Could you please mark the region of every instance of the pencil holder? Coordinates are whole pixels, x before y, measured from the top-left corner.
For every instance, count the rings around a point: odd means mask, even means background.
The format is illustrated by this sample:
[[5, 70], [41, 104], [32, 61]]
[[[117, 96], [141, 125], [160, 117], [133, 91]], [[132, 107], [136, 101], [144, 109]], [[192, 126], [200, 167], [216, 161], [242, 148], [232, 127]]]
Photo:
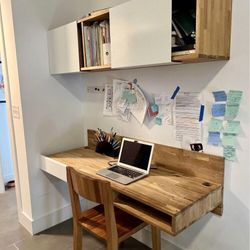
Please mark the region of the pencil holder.
[[112, 145], [113, 144], [111, 144], [107, 141], [101, 141], [99, 142], [98, 142], [96, 146], [96, 150], [94, 150], [98, 153], [104, 154], [108, 156], [114, 157], [118, 157], [119, 153], [119, 149], [114, 149]]

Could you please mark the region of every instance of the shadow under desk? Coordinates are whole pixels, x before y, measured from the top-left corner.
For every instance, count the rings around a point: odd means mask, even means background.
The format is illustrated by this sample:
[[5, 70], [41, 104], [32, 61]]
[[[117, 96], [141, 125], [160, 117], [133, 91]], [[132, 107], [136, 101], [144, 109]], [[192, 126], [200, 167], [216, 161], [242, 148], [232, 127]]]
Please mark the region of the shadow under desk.
[[[149, 176], [128, 185], [123, 185], [95, 174], [101, 168], [108, 166], [108, 161], [113, 160], [113, 158], [103, 155], [97, 153], [93, 150], [88, 148], [78, 148], [66, 152], [62, 152], [47, 156], [41, 156], [42, 160], [41, 168], [42, 170], [55, 176], [64, 181], [67, 181], [66, 176], [66, 166], [70, 166], [80, 170], [87, 174], [99, 179], [109, 180], [114, 193], [114, 205], [127, 212], [162, 230], [171, 235], [175, 235], [206, 214], [212, 211], [220, 215], [222, 214], [223, 191], [223, 183], [211, 182], [210, 169], [213, 175], [216, 164], [211, 165], [211, 161], [216, 160], [218, 166], [218, 160], [224, 176], [224, 159], [221, 157], [218, 158], [214, 156], [204, 158], [205, 154], [200, 156], [195, 153], [196, 160], [191, 159], [194, 164], [192, 167], [194, 170], [207, 173], [201, 169], [201, 165], [194, 165], [201, 160], [207, 164], [208, 170], [208, 178], [197, 177], [193, 172], [189, 172], [183, 168], [183, 173], [179, 171], [175, 171], [169, 166], [163, 166], [157, 159], [157, 153], [153, 156], [153, 160], [158, 169], [151, 169]], [[185, 162], [178, 163], [177, 167], [181, 169], [179, 165], [184, 164], [189, 164], [190, 156], [190, 152], [186, 152], [181, 149], [176, 149], [161, 145], [155, 145], [155, 151], [163, 146], [169, 149], [180, 150], [183, 156], [188, 157]], [[174, 161], [181, 160], [179, 155]], [[213, 176], [217, 180], [218, 176]], [[172, 155], [174, 151], [170, 150]]]

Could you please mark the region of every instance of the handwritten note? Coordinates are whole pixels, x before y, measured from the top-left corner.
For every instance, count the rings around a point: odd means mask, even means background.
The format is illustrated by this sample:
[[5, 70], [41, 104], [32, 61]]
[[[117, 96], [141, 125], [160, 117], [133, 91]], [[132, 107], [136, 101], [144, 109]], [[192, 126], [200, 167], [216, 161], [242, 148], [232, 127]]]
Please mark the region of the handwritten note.
[[242, 91], [238, 91], [230, 90], [228, 94], [227, 103], [227, 105], [238, 105], [240, 104], [243, 92]]
[[228, 121], [225, 127], [224, 132], [226, 133], [235, 134], [239, 134], [240, 130], [240, 121]]
[[228, 120], [232, 120], [236, 118], [238, 114], [239, 110], [239, 105], [228, 105], [226, 106], [225, 119]]
[[222, 128], [223, 122], [223, 121], [218, 119], [212, 118], [209, 123], [208, 131], [211, 132], [220, 132]]
[[226, 146], [225, 148], [224, 146], [224, 151], [223, 153], [226, 160], [233, 161], [236, 159], [236, 151], [235, 147], [230, 146]]
[[212, 145], [217, 146], [219, 145], [221, 141], [220, 137], [220, 133], [218, 132], [209, 132], [208, 140], [208, 144]]
[[222, 144], [224, 147], [227, 146], [235, 147], [236, 143], [236, 136], [235, 134], [223, 133], [222, 142]]
[[226, 105], [224, 104], [214, 104], [212, 107], [212, 116], [215, 117], [220, 117], [225, 115], [226, 107]]
[[216, 91], [214, 92], [213, 93], [213, 97], [214, 95], [215, 102], [226, 102], [227, 100], [227, 96], [225, 91]]

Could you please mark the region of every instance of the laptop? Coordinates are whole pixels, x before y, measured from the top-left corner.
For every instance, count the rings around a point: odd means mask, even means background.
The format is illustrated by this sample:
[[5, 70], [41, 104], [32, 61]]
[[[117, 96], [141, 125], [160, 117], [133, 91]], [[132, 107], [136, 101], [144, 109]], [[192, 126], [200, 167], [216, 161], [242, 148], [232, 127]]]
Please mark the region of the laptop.
[[123, 138], [117, 164], [109, 167], [98, 170], [97, 174], [113, 180], [120, 183], [125, 184], [125, 185], [147, 176], [149, 174], [152, 156], [153, 154], [154, 144], [146, 142], [134, 140], [133, 139]]

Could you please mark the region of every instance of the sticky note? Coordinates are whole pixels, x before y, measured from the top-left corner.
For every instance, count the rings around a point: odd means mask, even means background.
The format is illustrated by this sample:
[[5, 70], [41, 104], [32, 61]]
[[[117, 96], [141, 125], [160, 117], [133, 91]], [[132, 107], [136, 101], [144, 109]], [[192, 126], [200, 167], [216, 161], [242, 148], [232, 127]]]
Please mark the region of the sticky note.
[[223, 121], [218, 119], [212, 118], [209, 123], [208, 127], [208, 131], [211, 132], [220, 132], [222, 128], [223, 124]]
[[240, 104], [243, 92], [241, 91], [236, 91], [230, 90], [228, 94], [227, 103], [227, 105], [238, 105]]
[[225, 115], [226, 105], [224, 104], [214, 104], [212, 107], [212, 116], [215, 117], [220, 117]]
[[156, 117], [155, 119], [155, 123], [160, 126], [161, 124], [162, 126], [162, 118], [160, 117]]
[[222, 141], [222, 145], [225, 147], [226, 146], [230, 146], [235, 147], [236, 143], [236, 136], [235, 134], [223, 133]]
[[217, 146], [219, 145], [221, 141], [220, 137], [220, 133], [218, 132], [209, 132], [208, 140], [208, 144], [212, 145]]
[[239, 110], [239, 105], [228, 105], [226, 106], [225, 119], [228, 120], [232, 120], [236, 118], [238, 114]]
[[227, 100], [227, 96], [225, 91], [216, 91], [214, 92], [213, 93], [213, 97], [214, 95], [215, 102], [226, 102]]
[[226, 146], [225, 148], [224, 146], [224, 150], [223, 154], [226, 160], [233, 161], [236, 159], [236, 151], [235, 147], [230, 146]]
[[227, 133], [235, 134], [239, 134], [240, 130], [240, 121], [228, 121], [226, 124], [225, 129], [224, 127], [224, 132]]

